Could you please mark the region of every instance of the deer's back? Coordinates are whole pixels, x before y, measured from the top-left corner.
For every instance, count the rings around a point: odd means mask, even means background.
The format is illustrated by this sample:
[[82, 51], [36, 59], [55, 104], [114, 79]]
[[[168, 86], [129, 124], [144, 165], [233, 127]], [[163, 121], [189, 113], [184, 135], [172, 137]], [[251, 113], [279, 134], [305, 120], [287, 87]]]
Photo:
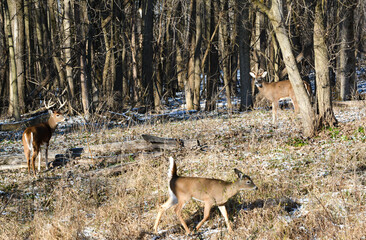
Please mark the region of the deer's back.
[[227, 187], [231, 183], [216, 179], [203, 178], [193, 177], [178, 177], [171, 180], [170, 186], [175, 195], [183, 194], [188, 197], [203, 201], [210, 199], [220, 202], [220, 195], [222, 195]]
[[284, 98], [292, 96], [293, 90], [292, 86], [289, 80], [285, 80], [283, 81], [268, 83], [267, 82], [268, 89], [274, 89], [270, 91], [268, 90], [263, 93], [266, 98], [273, 101], [278, 100], [281, 98]]
[[27, 135], [29, 139], [30, 133], [33, 133], [33, 142], [40, 144], [44, 143], [49, 142], [50, 139], [52, 134], [52, 130], [51, 129], [47, 123], [42, 123], [40, 124], [26, 128], [26, 129], [23, 134], [23, 140]]

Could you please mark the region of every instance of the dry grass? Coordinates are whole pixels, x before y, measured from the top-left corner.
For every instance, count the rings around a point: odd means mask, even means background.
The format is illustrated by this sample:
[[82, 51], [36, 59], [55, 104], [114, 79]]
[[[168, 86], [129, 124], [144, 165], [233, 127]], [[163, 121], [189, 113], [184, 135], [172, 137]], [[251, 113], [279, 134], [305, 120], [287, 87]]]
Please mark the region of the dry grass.
[[[51, 147], [60, 149], [109, 142], [139, 139], [142, 134], [153, 134], [159, 136], [186, 139], [198, 139], [204, 146], [202, 150], [166, 152], [160, 157], [139, 156], [135, 158], [120, 158], [128, 164], [122, 166], [120, 175], [92, 177], [86, 173], [99, 167], [103, 158], [95, 159], [95, 164], [80, 164], [76, 162], [50, 172], [42, 173], [38, 179], [33, 179], [24, 170], [2, 172], [0, 178], [0, 239], [153, 239], [157, 236], [151, 231], [158, 208], [167, 198], [167, 184], [168, 156], [173, 156], [177, 159], [178, 173], [182, 175], [218, 178], [230, 181], [236, 180], [233, 168], [238, 168], [252, 177], [259, 190], [239, 193], [226, 204], [235, 233], [228, 233], [224, 222], [217, 208], [212, 209], [209, 221], [204, 224], [200, 232], [191, 236], [186, 236], [173, 210], [168, 210], [161, 219], [159, 239], [365, 239], [366, 219], [366, 118], [348, 123], [341, 123], [339, 127], [325, 130], [315, 139], [302, 139], [299, 122], [295, 120], [291, 111], [282, 111], [278, 126], [271, 125], [271, 111], [254, 111], [238, 115], [183, 121], [140, 125], [127, 128], [115, 128], [90, 132], [79, 130], [53, 140]], [[191, 200], [183, 209], [183, 215], [192, 230], [203, 216], [202, 204]], [[21, 145], [17, 140], [13, 146]]]

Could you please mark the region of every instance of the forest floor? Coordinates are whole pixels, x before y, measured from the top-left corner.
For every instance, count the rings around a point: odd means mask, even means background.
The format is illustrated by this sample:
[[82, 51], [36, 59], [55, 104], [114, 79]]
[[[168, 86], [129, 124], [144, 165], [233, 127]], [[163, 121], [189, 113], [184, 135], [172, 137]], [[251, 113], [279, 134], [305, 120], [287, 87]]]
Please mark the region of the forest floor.
[[[46, 171], [43, 164], [42, 172], [35, 178], [27, 172], [26, 168], [0, 171], [0, 239], [366, 239], [366, 105], [358, 107], [333, 108], [339, 123], [335, 128], [324, 129], [316, 138], [302, 138], [300, 120], [295, 118], [292, 110], [279, 111], [278, 124], [271, 124], [271, 111], [259, 110], [231, 115], [223, 114], [211, 115], [196, 113], [185, 115], [183, 120], [169, 119], [120, 127], [118, 122], [108, 127], [95, 126], [89, 127], [70, 127], [61, 125], [51, 140], [50, 151], [64, 154], [66, 149], [80, 147], [87, 148], [94, 145], [141, 139], [142, 133], [162, 137], [200, 140], [201, 147], [194, 149], [165, 150], [160, 154], [109, 152], [99, 156], [83, 155], [62, 166]], [[238, 168], [251, 177], [258, 187], [259, 191], [241, 191], [226, 204], [234, 233], [228, 233], [224, 220], [216, 206], [211, 211], [211, 216], [198, 232], [187, 237], [173, 210], [169, 209], [162, 217], [158, 234], [154, 234], [152, 229], [158, 209], [168, 198], [168, 156], [173, 156], [176, 160], [179, 175], [215, 178], [231, 181], [236, 179], [233, 169]], [[18, 156], [25, 164], [19, 132], [11, 134], [0, 141], [0, 156], [9, 155]], [[203, 218], [203, 203], [192, 200], [183, 208], [183, 216], [191, 230]], [[104, 170], [117, 165], [119, 170], [103, 174]]]

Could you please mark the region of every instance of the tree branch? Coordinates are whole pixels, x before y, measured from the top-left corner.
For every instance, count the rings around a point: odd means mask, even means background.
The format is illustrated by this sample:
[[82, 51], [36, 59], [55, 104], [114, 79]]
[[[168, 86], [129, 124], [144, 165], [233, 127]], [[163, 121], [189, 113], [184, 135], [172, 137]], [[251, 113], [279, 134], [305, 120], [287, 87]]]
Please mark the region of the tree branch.
[[250, 2], [254, 5], [256, 6], [264, 13], [268, 16], [269, 14], [270, 8], [267, 7], [264, 3], [259, 0], [251, 0]]

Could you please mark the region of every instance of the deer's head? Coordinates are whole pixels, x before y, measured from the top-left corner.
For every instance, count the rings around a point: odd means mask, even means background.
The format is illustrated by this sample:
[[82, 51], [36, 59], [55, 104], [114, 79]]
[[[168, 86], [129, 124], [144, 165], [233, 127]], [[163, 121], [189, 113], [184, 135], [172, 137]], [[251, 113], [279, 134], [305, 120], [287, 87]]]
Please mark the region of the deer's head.
[[267, 74], [267, 72], [262, 69], [261, 69], [257, 72], [252, 71], [251, 70], [250, 75], [253, 77], [255, 85], [259, 88], [263, 87], [262, 86], [262, 84], [264, 80], [263, 80], [264, 78]]

